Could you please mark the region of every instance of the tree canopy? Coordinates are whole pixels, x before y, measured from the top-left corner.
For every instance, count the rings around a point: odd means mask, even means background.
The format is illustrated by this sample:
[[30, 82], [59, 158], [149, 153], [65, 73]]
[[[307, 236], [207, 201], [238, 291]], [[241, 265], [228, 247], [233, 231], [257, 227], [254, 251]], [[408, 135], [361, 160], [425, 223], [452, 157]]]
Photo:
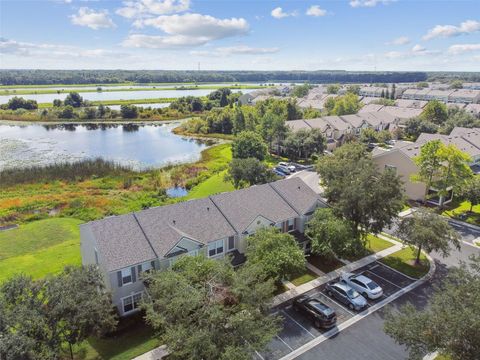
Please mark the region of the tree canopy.
[[79, 343], [90, 336], [103, 334], [114, 329], [116, 322], [110, 296], [105, 290], [103, 278], [96, 267], [90, 266], [85, 268], [71, 267], [65, 268], [64, 272], [55, 276], [50, 276], [42, 280], [34, 281], [29, 277], [18, 275], [5, 282], [0, 289], [0, 355], [4, 355], [8, 359], [58, 359], [62, 357], [64, 343], [70, 344], [70, 353], [73, 345]]
[[275, 180], [276, 177], [272, 171], [262, 162], [255, 158], [233, 158], [229, 165], [227, 178], [233, 182], [235, 188], [239, 188], [259, 184], [263, 184]]
[[260, 266], [267, 273], [269, 277], [278, 281], [285, 279], [300, 272], [305, 269], [305, 258], [302, 250], [298, 245], [294, 237], [287, 233], [283, 233], [273, 227], [259, 229], [255, 234], [247, 238], [247, 246], [246, 250], [247, 264], [252, 264]]
[[268, 305], [272, 298], [274, 289], [273, 281], [268, 279], [260, 267], [243, 266], [235, 272], [229, 262], [206, 258], [202, 255], [193, 257], [185, 256], [180, 259], [168, 270], [149, 274], [146, 279], [149, 285], [149, 298], [144, 301], [145, 319], [159, 334], [161, 342], [167, 345], [170, 359], [251, 359], [255, 350], [262, 350], [271, 339], [279, 330], [279, 323], [277, 318], [268, 312]]
[[410, 359], [421, 359], [425, 354], [437, 351], [447, 356], [453, 360], [477, 360], [480, 353], [480, 303], [478, 294], [480, 294], [480, 256], [471, 258], [470, 267], [463, 263], [458, 267], [449, 270], [445, 280], [440, 286], [436, 286], [433, 294], [430, 298], [426, 307], [422, 310], [418, 310], [411, 304], [402, 307], [399, 314], [389, 314], [385, 323], [385, 330], [387, 334], [394, 338], [396, 342], [407, 347], [410, 353]]
[[422, 208], [420, 208], [413, 212], [412, 216], [404, 217], [400, 222], [396, 234], [404, 243], [417, 248], [416, 264], [420, 262], [420, 255], [422, 250], [430, 253], [433, 251], [439, 252], [444, 258], [450, 254], [451, 245], [459, 249], [459, 239], [457, 234], [451, 227], [445, 219], [434, 213]]
[[268, 152], [267, 146], [264, 141], [260, 135], [252, 131], [244, 131], [237, 135], [232, 144], [232, 154], [233, 158], [255, 158], [259, 160], [264, 160]]
[[321, 181], [325, 188], [325, 195], [337, 215], [341, 216], [350, 222], [354, 234], [365, 237], [368, 232], [378, 233], [386, 226], [390, 225], [403, 206], [403, 195], [402, 182], [393, 170], [385, 169], [382, 173], [378, 170], [370, 155], [363, 144], [357, 143], [347, 143], [334, 151], [333, 156], [322, 157], [317, 164], [317, 168]]
[[315, 211], [313, 216], [309, 221], [305, 233], [311, 240], [311, 248], [313, 253], [328, 257], [344, 257], [355, 254], [362, 249], [362, 244], [359, 240], [353, 236], [350, 224], [342, 218], [335, 215], [332, 209], [328, 208], [320, 208]]

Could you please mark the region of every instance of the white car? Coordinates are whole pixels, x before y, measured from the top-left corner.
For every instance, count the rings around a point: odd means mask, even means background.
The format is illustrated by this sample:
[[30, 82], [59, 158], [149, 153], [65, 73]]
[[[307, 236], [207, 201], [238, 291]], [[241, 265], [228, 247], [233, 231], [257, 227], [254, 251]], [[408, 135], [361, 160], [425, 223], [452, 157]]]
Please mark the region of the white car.
[[379, 285], [369, 278], [363, 275], [358, 275], [351, 273], [346, 273], [341, 275], [341, 280], [348, 285], [364, 296], [370, 299], [376, 299], [380, 298], [383, 294], [383, 289]]
[[279, 166], [283, 166], [285, 167], [292, 173], [296, 171], [296, 167], [285, 162], [279, 162], [278, 164]]

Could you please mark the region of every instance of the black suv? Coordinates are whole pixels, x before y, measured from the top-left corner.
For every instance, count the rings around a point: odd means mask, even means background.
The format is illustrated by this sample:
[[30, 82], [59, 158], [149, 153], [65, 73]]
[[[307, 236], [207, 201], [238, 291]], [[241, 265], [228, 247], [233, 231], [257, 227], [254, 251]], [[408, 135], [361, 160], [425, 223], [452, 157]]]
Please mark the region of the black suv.
[[336, 315], [335, 311], [320, 301], [318, 298], [305, 296], [302, 296], [294, 300], [293, 305], [293, 309], [297, 311], [302, 312], [312, 319], [315, 327], [320, 328], [330, 328], [336, 325]]

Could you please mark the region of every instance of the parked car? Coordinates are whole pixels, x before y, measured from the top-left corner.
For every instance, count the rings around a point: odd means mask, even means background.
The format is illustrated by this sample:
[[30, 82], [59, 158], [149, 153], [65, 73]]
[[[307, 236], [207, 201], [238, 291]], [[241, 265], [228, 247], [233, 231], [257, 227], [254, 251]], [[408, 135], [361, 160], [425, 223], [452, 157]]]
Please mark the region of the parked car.
[[341, 276], [341, 280], [361, 294], [366, 298], [372, 299], [376, 299], [380, 298], [383, 294], [383, 289], [375, 282], [369, 278], [363, 275], [356, 275], [352, 273], [346, 273]]
[[278, 164], [279, 166], [283, 166], [287, 168], [291, 173], [292, 171], [292, 173], [296, 171], [296, 167], [294, 165], [284, 162], [279, 162]]
[[289, 169], [287, 169], [289, 168], [281, 165], [277, 165], [275, 169], [284, 173], [287, 175], [289, 175], [291, 173]]
[[286, 174], [280, 171], [275, 168], [275, 169], [272, 170], [274, 174], [279, 175], [277, 176], [285, 177], [286, 175]]
[[294, 300], [292, 306], [295, 311], [302, 312], [312, 320], [316, 328], [330, 328], [335, 326], [337, 318], [334, 310], [325, 304], [315, 297], [302, 296]]
[[358, 311], [366, 307], [367, 303], [366, 299], [361, 295], [354, 289], [348, 285], [342, 282], [332, 282], [327, 284], [327, 294], [342, 303], [346, 305], [349, 309]]

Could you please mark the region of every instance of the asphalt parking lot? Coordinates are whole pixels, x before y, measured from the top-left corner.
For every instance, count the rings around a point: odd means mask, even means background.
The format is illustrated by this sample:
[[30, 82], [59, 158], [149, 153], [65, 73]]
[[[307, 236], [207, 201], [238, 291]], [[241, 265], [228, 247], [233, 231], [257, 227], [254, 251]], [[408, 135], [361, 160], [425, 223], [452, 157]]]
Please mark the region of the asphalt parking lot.
[[[292, 300], [274, 309], [274, 312], [283, 318], [283, 329], [272, 341], [265, 352], [257, 353], [257, 359], [266, 360], [277, 360], [282, 358], [295, 350], [328, 332], [332, 329], [325, 330], [316, 328], [313, 324], [312, 320], [308, 318], [301, 313], [296, 312], [292, 307]], [[368, 305], [359, 312], [350, 309], [327, 295], [325, 289], [326, 284], [319, 287], [307, 293], [307, 295], [313, 295], [317, 297], [328, 306], [335, 310], [337, 317], [337, 327], [343, 323], [351, 319], [361, 312], [399, 291], [415, 281], [387, 267], [379, 262], [375, 262], [355, 271], [356, 275], [362, 273], [376, 282], [383, 288], [383, 293], [382, 297], [376, 300], [367, 299]], [[340, 332], [337, 336], [341, 336]]]

